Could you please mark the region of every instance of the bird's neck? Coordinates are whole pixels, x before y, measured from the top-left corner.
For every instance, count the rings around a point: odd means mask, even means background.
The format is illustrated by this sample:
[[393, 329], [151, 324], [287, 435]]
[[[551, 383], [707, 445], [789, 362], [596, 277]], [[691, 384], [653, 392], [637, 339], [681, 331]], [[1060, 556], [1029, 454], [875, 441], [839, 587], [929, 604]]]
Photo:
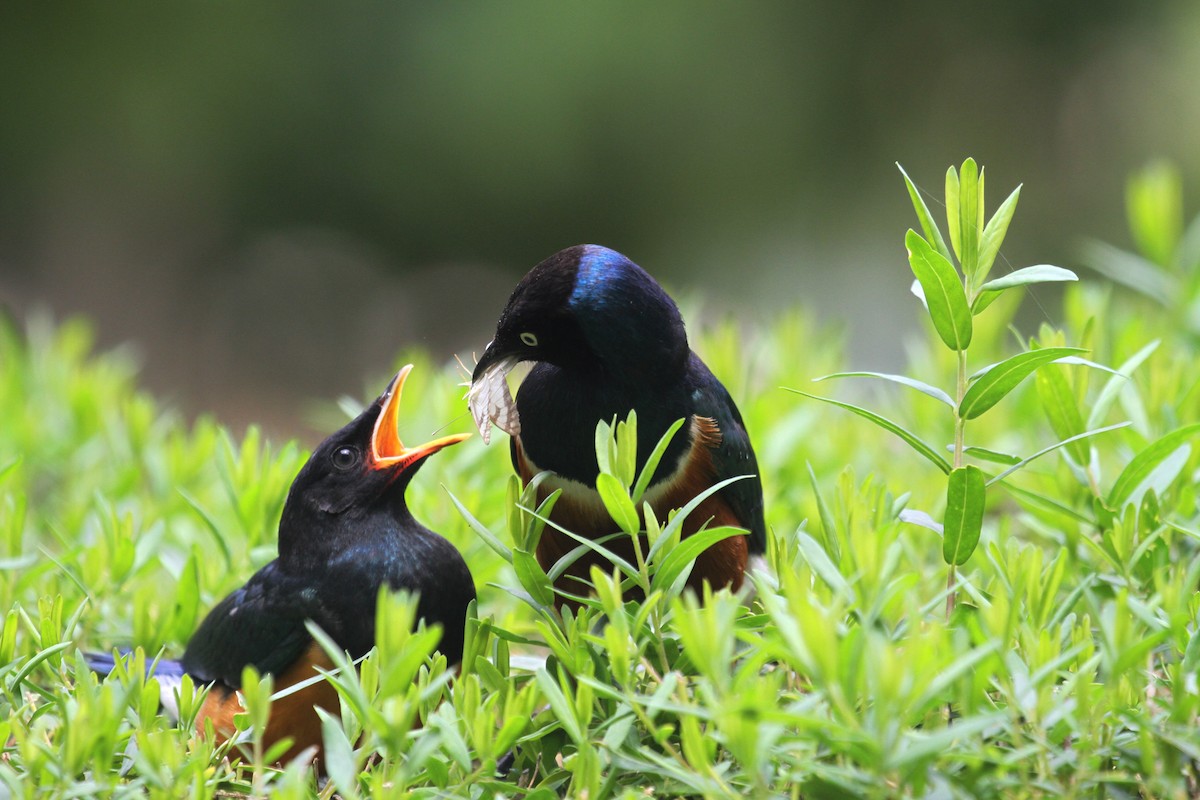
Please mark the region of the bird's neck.
[[339, 514], [332, 514], [303, 506], [285, 506], [279, 529], [278, 548], [280, 564], [289, 572], [297, 573], [323, 569], [333, 557], [355, 546], [372, 543], [385, 545], [402, 539], [406, 531], [420, 529], [403, 501], [403, 492], [398, 492], [398, 500], [382, 500], [364, 508], [353, 508]]

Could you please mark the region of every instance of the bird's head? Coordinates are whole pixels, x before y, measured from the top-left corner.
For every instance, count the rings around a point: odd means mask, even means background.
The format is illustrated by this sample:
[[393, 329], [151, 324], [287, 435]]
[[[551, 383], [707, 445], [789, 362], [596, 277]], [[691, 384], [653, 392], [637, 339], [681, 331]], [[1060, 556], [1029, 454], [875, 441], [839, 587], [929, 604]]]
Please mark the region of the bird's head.
[[550, 363], [562, 369], [614, 381], [643, 385], [671, 379], [687, 363], [688, 343], [682, 318], [675, 303], [648, 273], [620, 253], [598, 245], [578, 245], [556, 253], [533, 268], [518, 284], [501, 314], [493, 338], [477, 362], [472, 377], [469, 403], [479, 429], [484, 432], [492, 421], [512, 434], [520, 431], [504, 377], [517, 363], [526, 361]]
[[401, 369], [384, 392], [356, 418], [318, 445], [293, 482], [285, 509], [310, 514], [341, 515], [354, 510], [365, 510], [382, 501], [402, 503], [405, 488], [426, 458], [441, 449], [469, 438], [470, 434], [453, 434], [413, 447], [405, 446], [398, 435], [399, 403], [403, 387], [413, 365], [408, 365]]

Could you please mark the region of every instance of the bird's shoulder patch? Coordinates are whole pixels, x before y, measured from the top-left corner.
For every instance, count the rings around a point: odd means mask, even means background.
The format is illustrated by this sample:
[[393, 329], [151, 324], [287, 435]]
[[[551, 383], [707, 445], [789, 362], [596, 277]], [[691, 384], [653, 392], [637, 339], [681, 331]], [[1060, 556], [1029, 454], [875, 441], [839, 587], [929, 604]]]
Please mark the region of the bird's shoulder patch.
[[711, 448], [719, 446], [723, 440], [723, 435], [716, 420], [711, 417], [694, 415], [691, 424], [691, 436], [694, 447], [702, 447]]

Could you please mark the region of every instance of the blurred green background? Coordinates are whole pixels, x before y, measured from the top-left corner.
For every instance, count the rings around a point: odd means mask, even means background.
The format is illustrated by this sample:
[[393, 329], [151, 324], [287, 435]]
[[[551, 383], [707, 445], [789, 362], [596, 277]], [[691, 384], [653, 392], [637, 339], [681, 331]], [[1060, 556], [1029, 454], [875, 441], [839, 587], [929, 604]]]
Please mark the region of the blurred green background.
[[898, 369], [904, 332], [917, 323], [901, 241], [912, 215], [895, 162], [938, 199], [945, 169], [970, 154], [987, 167], [992, 209], [1019, 181], [1027, 184], [1003, 257], [1013, 266], [1046, 262], [1075, 267], [1082, 236], [1126, 243], [1121, 200], [1125, 176], [1153, 156], [1181, 165], [1187, 192], [1199, 176], [1200, 5], [1192, 2], [820, 3], [676, 2], [206, 3], [6, 3], [0, 11], [0, 303], [22, 316], [38, 308], [93, 318], [102, 344], [131, 343], [142, 361], [148, 386], [188, 411], [213, 410], [227, 423], [261, 422], [280, 434], [301, 431], [306, 400], [356, 392], [404, 344], [424, 345], [441, 360], [481, 349], [514, 282], [533, 264], [564, 246], [594, 241], [624, 251], [684, 297], [703, 297], [707, 314], [764, 315], [800, 302], [846, 330], [855, 367]]

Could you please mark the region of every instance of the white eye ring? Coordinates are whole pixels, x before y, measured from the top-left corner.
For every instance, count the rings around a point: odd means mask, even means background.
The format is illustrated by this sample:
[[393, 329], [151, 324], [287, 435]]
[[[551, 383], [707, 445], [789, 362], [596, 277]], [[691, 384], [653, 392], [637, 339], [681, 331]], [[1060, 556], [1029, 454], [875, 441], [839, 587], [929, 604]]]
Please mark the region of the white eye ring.
[[538, 346], [538, 339], [536, 335], [531, 332], [522, 332], [519, 337], [523, 344], [530, 347], [534, 347]]

